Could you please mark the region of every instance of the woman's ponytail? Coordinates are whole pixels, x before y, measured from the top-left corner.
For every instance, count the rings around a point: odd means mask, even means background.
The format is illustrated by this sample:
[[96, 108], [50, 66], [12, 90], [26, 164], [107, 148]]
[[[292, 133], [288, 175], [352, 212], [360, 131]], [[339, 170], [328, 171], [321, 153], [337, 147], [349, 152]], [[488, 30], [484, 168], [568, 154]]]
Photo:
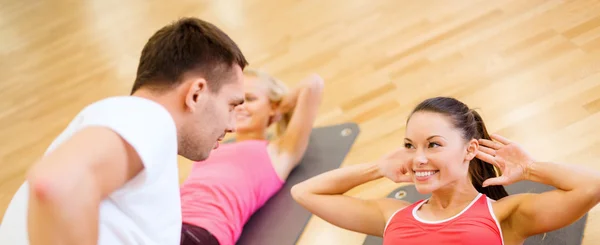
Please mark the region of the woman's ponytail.
[[[492, 164], [485, 162], [478, 158], [475, 158], [470, 161], [469, 171], [471, 178], [472, 183], [478, 192], [482, 193], [495, 200], [498, 200], [504, 197], [508, 196], [508, 194], [503, 186], [491, 186], [483, 187], [482, 185], [485, 180], [496, 177], [500, 175], [500, 170], [497, 170]], [[469, 110], [472, 115], [475, 125], [477, 133], [477, 139], [486, 139], [491, 140], [491, 139], [481, 116], [474, 110]]]

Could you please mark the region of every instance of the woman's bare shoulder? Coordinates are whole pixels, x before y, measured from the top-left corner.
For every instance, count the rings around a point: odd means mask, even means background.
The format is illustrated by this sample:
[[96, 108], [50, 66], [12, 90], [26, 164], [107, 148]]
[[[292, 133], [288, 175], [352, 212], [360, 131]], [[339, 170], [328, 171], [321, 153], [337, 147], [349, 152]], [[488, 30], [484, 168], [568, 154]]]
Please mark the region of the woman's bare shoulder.
[[376, 202], [387, 222], [396, 212], [407, 207], [411, 205], [412, 203], [405, 201], [392, 198], [384, 198], [376, 200]]
[[501, 222], [505, 221], [514, 211], [522, 201], [524, 198], [528, 198], [529, 196], [534, 195], [531, 193], [521, 193], [507, 196], [496, 201], [492, 200], [492, 207], [497, 220]]

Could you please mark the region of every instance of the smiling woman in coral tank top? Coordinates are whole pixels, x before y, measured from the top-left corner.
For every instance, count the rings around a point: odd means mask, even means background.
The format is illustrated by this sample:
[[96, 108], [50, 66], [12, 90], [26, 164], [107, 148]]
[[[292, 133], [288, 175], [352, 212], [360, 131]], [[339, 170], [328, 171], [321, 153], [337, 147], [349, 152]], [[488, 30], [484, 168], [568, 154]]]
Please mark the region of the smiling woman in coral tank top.
[[[384, 245], [400, 244], [405, 245], [429, 244], [444, 245], [521, 245], [528, 237], [564, 227], [576, 221], [600, 201], [600, 175], [589, 170], [576, 169], [571, 165], [537, 162], [517, 144], [500, 136], [489, 136], [480, 115], [455, 98], [438, 97], [423, 101], [412, 112], [407, 123], [403, 147], [374, 162], [345, 167], [322, 174], [298, 184], [291, 189], [295, 200], [316, 215], [337, 226], [354, 231], [382, 237]], [[431, 198], [413, 203], [392, 199], [365, 200], [344, 195], [349, 190], [359, 185], [385, 176], [396, 182], [412, 182], [420, 193], [431, 193]], [[503, 186], [522, 180], [529, 180], [553, 186], [557, 189], [540, 194], [528, 193], [508, 196]]]

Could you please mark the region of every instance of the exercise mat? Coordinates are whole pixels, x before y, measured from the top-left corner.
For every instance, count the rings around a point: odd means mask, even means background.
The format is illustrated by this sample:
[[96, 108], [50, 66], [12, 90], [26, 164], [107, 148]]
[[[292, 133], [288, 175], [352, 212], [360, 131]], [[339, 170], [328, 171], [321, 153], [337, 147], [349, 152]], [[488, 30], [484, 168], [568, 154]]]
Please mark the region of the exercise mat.
[[346, 123], [337, 125], [314, 128], [311, 133], [308, 146], [305, 154], [299, 165], [291, 172], [284, 186], [253, 215], [246, 224], [236, 245], [268, 245], [295, 244], [312, 214], [295, 202], [291, 196], [290, 190], [293, 185], [327, 171], [339, 168], [353, 145], [359, 133], [359, 126], [354, 123]]
[[[525, 241], [524, 245], [581, 245], [585, 226], [588, 214], [586, 214], [574, 223], [561, 229], [546, 233], [536, 235], [529, 238]], [[511, 185], [505, 186], [505, 188], [509, 194], [528, 193], [539, 193], [554, 190], [554, 187], [530, 181], [521, 181]], [[399, 188], [390, 193], [388, 197], [401, 199], [413, 203], [431, 196], [418, 193], [413, 185], [407, 185]], [[381, 245], [383, 240], [379, 237], [368, 235], [363, 244], [364, 245]]]

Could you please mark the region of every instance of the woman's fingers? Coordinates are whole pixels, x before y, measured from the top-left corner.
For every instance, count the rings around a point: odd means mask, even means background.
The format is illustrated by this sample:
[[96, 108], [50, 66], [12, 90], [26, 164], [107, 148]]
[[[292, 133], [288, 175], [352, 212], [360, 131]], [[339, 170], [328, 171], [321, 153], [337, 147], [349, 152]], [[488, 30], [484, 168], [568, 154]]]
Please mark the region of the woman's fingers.
[[413, 177], [411, 175], [407, 174], [405, 175], [398, 176], [397, 180], [394, 182], [398, 183], [409, 182], [413, 182]]
[[478, 150], [488, 154], [492, 156], [496, 156], [496, 151], [494, 149], [484, 146], [480, 146]]
[[493, 156], [487, 153], [482, 151], [478, 151], [476, 157], [483, 161], [491, 164], [497, 167], [498, 167], [498, 165], [495, 160]]
[[492, 139], [502, 143], [502, 144], [507, 145], [512, 143], [511, 141], [504, 137], [500, 135], [496, 134], [493, 134], [489, 136], [492, 138]]
[[479, 144], [493, 149], [496, 150], [500, 149], [502, 146], [502, 144], [497, 142], [491, 141], [493, 140], [483, 139], [479, 139]]
[[482, 187], [493, 186], [505, 185], [509, 184], [509, 179], [505, 176], [500, 176], [498, 177], [490, 178], [486, 180], [482, 183]]

